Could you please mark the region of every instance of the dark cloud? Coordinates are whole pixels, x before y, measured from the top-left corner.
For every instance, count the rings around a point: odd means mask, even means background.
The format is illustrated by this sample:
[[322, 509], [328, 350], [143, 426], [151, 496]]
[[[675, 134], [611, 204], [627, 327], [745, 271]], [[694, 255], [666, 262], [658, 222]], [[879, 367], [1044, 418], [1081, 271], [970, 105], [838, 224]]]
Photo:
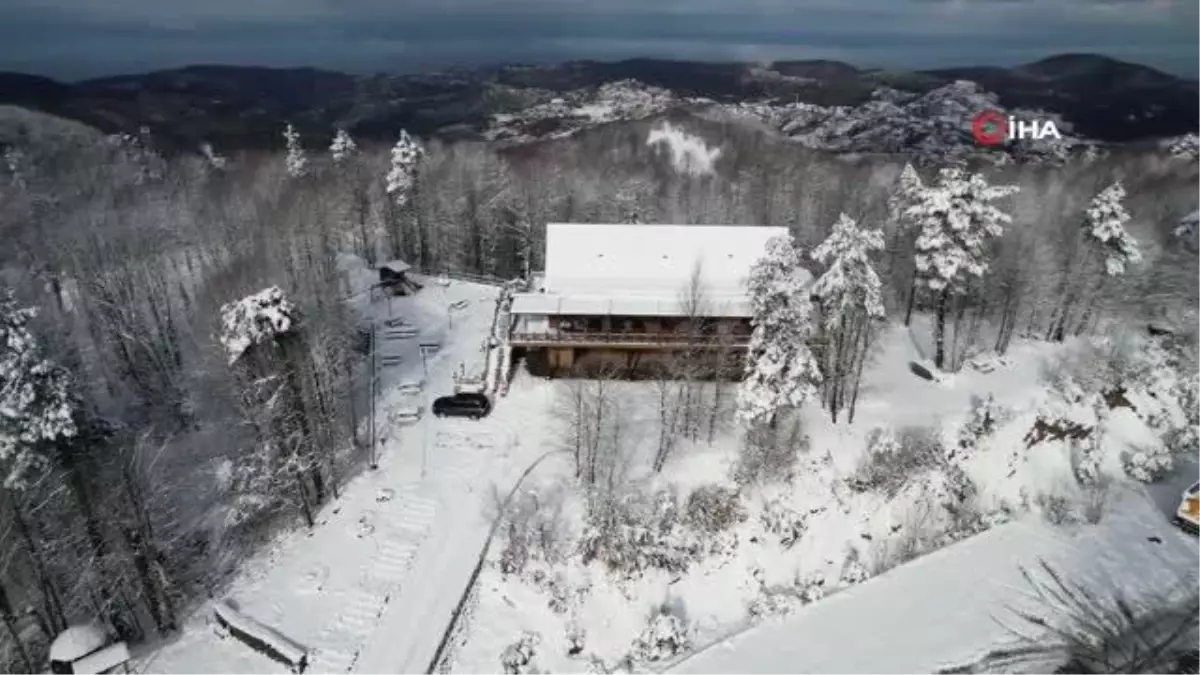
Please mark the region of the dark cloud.
[[650, 56], [699, 59], [769, 60], [783, 58], [835, 58], [860, 65], [903, 68], [971, 64], [1011, 64], [1063, 52], [1099, 52], [1194, 76], [1197, 70], [1197, 4], [1195, 0], [654, 0], [403, 0], [194, 0], [186, 3], [152, 0], [4, 0], [0, 15], [0, 67], [71, 77], [170, 67], [199, 62], [285, 66], [304, 65], [359, 71], [402, 70], [466, 63]]

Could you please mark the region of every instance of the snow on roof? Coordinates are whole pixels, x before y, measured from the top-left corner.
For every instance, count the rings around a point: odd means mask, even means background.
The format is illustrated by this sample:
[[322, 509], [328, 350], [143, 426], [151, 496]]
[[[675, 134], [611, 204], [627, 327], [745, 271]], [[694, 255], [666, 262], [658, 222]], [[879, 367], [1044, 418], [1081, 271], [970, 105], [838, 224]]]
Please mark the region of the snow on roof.
[[378, 268], [383, 269], [385, 268], [393, 272], [399, 273], [403, 273], [412, 269], [410, 264], [400, 260], [395, 260], [384, 262], [378, 264]]
[[97, 623], [76, 625], [69, 627], [56, 637], [50, 647], [49, 657], [51, 661], [72, 662], [105, 646], [110, 641], [104, 629]]
[[786, 227], [747, 226], [552, 223], [547, 225], [545, 287], [547, 293], [608, 296], [638, 294], [674, 297], [686, 288], [698, 263], [704, 288], [710, 294], [724, 295], [741, 294], [751, 266], [761, 257], [770, 238], [788, 232]]
[[685, 316], [691, 314], [708, 317], [737, 317], [744, 318], [752, 316], [749, 300], [743, 295], [726, 295], [710, 297], [692, 311], [688, 311], [678, 296], [631, 295], [620, 297], [593, 295], [568, 295], [537, 293], [514, 294], [510, 312], [515, 315], [638, 316]]
[[74, 675], [91, 675], [103, 673], [130, 660], [130, 655], [126, 643], [120, 642], [101, 649], [74, 662], [71, 670]]

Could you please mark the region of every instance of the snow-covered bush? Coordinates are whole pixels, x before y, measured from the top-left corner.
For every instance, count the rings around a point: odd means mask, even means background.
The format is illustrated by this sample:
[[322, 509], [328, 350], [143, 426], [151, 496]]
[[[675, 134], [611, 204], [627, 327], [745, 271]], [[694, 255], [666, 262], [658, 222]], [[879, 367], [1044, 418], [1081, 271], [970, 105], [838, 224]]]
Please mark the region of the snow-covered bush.
[[857, 491], [880, 491], [892, 497], [916, 476], [941, 463], [943, 456], [941, 446], [932, 429], [921, 427], [907, 427], [896, 433], [889, 429], [883, 428], [873, 430], [868, 438], [867, 448], [862, 461], [849, 483], [850, 487]]
[[839, 582], [842, 587], [854, 585], [862, 582], [870, 577], [870, 573], [861, 561], [859, 553], [857, 549], [851, 549], [843, 565], [842, 571], [840, 575]]
[[986, 437], [994, 433], [1001, 414], [996, 405], [993, 396], [990, 395], [986, 398], [972, 396], [970, 417], [960, 430], [958, 436], [956, 449], [950, 452], [949, 459], [961, 461], [972, 455], [982, 440]]
[[603, 505], [590, 510], [588, 524], [579, 546], [584, 564], [596, 561], [604, 563], [609, 570], [631, 577], [640, 575], [646, 569], [660, 569], [675, 573], [684, 572], [693, 562], [720, 545], [721, 537], [702, 536], [686, 525], [673, 491], [664, 490], [651, 494], [612, 495]]
[[718, 485], [706, 485], [698, 488], [691, 493], [686, 501], [685, 516], [688, 524], [694, 528], [703, 532], [714, 533], [726, 530], [736, 523], [744, 522], [746, 514], [741, 502], [739, 493], [735, 490]]
[[508, 675], [516, 675], [540, 672], [535, 663], [537, 648], [540, 644], [541, 640], [540, 634], [533, 632], [524, 632], [517, 641], [507, 646], [500, 655], [500, 659], [503, 671]]
[[801, 604], [807, 605], [820, 600], [825, 597], [827, 593], [826, 586], [826, 581], [823, 575], [816, 573], [798, 575], [794, 582], [795, 593]]
[[1144, 446], [1122, 454], [1122, 465], [1127, 475], [1135, 480], [1145, 483], [1151, 483], [1160, 480], [1173, 469], [1175, 464], [1174, 459], [1165, 445], [1156, 444], [1149, 446]]
[[1098, 484], [1102, 479], [1101, 468], [1102, 454], [1098, 434], [1092, 433], [1082, 438], [1069, 440], [1069, 455], [1073, 473], [1080, 485], [1089, 486]]
[[503, 574], [521, 574], [530, 561], [539, 561], [552, 565], [562, 560], [566, 540], [565, 523], [562, 512], [564, 501], [564, 488], [560, 487], [545, 494], [534, 491], [523, 492], [507, 509], [503, 526], [504, 544], [499, 554], [499, 568]]
[[795, 510], [789, 502], [786, 495], [778, 495], [767, 500], [759, 512], [760, 522], [765, 531], [779, 538], [779, 543], [786, 548], [790, 548], [798, 542], [803, 535], [807, 527], [807, 519], [803, 514]]
[[789, 588], [763, 588], [758, 596], [754, 597], [747, 605], [746, 612], [749, 617], [754, 620], [770, 617], [775, 617], [787, 615], [793, 612], [799, 603], [795, 589]]
[[658, 609], [650, 619], [646, 628], [634, 641], [631, 652], [631, 657], [635, 662], [648, 663], [664, 661], [687, 651], [691, 645], [690, 631], [685, 619], [664, 607]]
[[772, 428], [765, 424], [755, 424], [746, 432], [733, 473], [734, 480], [741, 485], [754, 484], [765, 482], [790, 482], [793, 476], [798, 455], [808, 450], [808, 438], [803, 435], [798, 419], [789, 419], [786, 423], [778, 425], [787, 429]]

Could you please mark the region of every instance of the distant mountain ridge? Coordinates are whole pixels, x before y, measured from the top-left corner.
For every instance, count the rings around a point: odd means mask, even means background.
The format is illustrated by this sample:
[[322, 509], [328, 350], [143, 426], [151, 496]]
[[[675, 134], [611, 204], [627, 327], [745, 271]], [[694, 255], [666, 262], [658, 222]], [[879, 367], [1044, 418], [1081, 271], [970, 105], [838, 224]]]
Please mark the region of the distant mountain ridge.
[[722, 103], [805, 103], [828, 107], [863, 106], [882, 87], [921, 96], [962, 79], [975, 82], [1007, 108], [1048, 110], [1071, 123], [1078, 136], [1114, 142], [1164, 138], [1197, 131], [1198, 83], [1151, 68], [1094, 54], [1062, 54], [1015, 67], [967, 67], [912, 71], [865, 69], [829, 60], [786, 61], [764, 64], [636, 59], [614, 62], [576, 61], [546, 66], [502, 65], [403, 75], [355, 75], [310, 68], [286, 69], [206, 65], [65, 83], [37, 76], [0, 72], [0, 104], [18, 105], [86, 123], [107, 132], [132, 132], [145, 125], [165, 146], [192, 150], [205, 141], [224, 149], [278, 146], [280, 128], [289, 121], [306, 134], [327, 137], [340, 125], [365, 140], [392, 140], [401, 128], [420, 135], [481, 139], [498, 115], [518, 113], [575, 92], [631, 79], [681, 98], [703, 98]]

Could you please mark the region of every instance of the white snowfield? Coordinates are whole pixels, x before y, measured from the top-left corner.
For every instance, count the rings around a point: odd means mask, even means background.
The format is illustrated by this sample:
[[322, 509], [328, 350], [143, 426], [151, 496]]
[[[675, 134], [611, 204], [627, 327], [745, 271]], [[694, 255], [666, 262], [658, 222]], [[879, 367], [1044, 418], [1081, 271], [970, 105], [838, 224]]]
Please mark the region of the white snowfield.
[[1039, 562], [1044, 560], [1069, 579], [1100, 590], [1119, 588], [1134, 597], [1158, 597], [1195, 582], [1199, 556], [1196, 539], [1174, 528], [1160, 508], [1143, 495], [1125, 495], [1098, 525], [1065, 530], [1035, 520], [1010, 523], [930, 554], [807, 607], [786, 618], [760, 624], [676, 661], [666, 672], [693, 673], [928, 673], [977, 663], [990, 651], [1013, 643], [1011, 628], [1031, 629], [1015, 616], [1014, 607], [1046, 617], [1045, 607], [1032, 602], [1022, 568], [1045, 580]]
[[[379, 405], [380, 463], [375, 471], [366, 470], [341, 488], [341, 497], [324, 506], [312, 531], [300, 526], [283, 534], [242, 566], [230, 587], [217, 600], [234, 599], [244, 614], [310, 649], [310, 673], [401, 673], [426, 671], [483, 546], [493, 514], [492, 487], [504, 492], [531, 460], [544, 452], [536, 417], [545, 406], [543, 391], [518, 387], [496, 407], [502, 412], [480, 421], [433, 418], [387, 422], [390, 412], [419, 401], [422, 407], [453, 390], [452, 374], [461, 362], [474, 372], [484, 359], [479, 346], [490, 327], [497, 288], [456, 283], [444, 288], [432, 285], [416, 296], [392, 299], [392, 310], [420, 329], [421, 340], [380, 343], [381, 356], [403, 353], [402, 367], [381, 369], [382, 393]], [[178, 636], [137, 656], [137, 671], [169, 673], [281, 673], [286, 667], [215, 631], [210, 608], [200, 606]], [[419, 395], [413, 397], [411, 383], [425, 379], [417, 342], [440, 342], [440, 350], [428, 358], [429, 374]], [[457, 313], [451, 330], [445, 307], [456, 300], [470, 300], [470, 310]], [[388, 302], [368, 305], [364, 294], [360, 310], [387, 319]]]

